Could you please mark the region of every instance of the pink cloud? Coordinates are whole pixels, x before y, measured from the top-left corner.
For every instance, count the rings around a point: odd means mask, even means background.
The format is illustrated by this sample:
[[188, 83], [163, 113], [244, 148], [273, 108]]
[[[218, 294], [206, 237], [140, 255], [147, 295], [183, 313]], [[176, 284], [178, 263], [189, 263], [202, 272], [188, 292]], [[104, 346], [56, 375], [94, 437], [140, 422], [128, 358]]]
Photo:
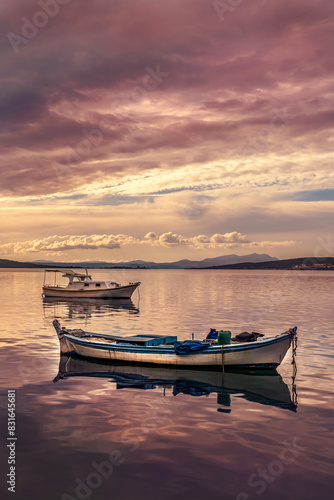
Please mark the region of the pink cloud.
[[[64, 189], [64, 185], [78, 186], [88, 184], [94, 179], [106, 179], [129, 172], [156, 169], [162, 164], [171, 171], [178, 168], [184, 158], [202, 162], [248, 157], [249, 151], [240, 146], [258, 137], [271, 122], [273, 109], [285, 109], [297, 116], [279, 134], [270, 134], [269, 151], [281, 153], [283, 143], [286, 154], [306, 148], [311, 152], [331, 150], [331, 130], [334, 125], [332, 80], [334, 60], [331, 48], [334, 23], [333, 1], [327, 0], [309, 0], [293, 2], [286, 0], [243, 2], [228, 13], [222, 23], [211, 2], [204, 0], [189, 0], [164, 2], [128, 0], [121, 1], [97, 0], [93, 2], [72, 0], [59, 6], [59, 12], [15, 53], [8, 38], [3, 36], [0, 43], [2, 51], [0, 97], [1, 190], [4, 195], [49, 194]], [[23, 18], [32, 21], [41, 4], [21, 0], [2, 4], [1, 30], [22, 35]], [[147, 67], [155, 70], [158, 66], [169, 76], [157, 83], [147, 72]], [[97, 144], [90, 143], [87, 133], [91, 139], [96, 131], [102, 132], [102, 140]], [[152, 90], [143, 88], [144, 81], [150, 82]], [[173, 154], [178, 151], [182, 160], [176, 162]], [[259, 146], [251, 154], [264, 153]], [[119, 162], [107, 164], [110, 158]], [[145, 157], [150, 152], [150, 162]]]

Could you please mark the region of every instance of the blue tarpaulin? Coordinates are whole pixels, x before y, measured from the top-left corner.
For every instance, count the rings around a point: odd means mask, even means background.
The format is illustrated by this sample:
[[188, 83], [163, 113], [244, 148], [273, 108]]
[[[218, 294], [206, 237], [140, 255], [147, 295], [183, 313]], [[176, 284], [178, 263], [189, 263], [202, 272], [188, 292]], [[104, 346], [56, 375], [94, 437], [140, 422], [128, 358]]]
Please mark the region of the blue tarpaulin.
[[206, 338], [207, 340], [211, 339], [209, 340], [216, 340], [218, 336], [218, 331], [215, 329], [211, 328], [209, 333], [208, 334]]
[[174, 342], [174, 347], [176, 354], [184, 355], [187, 354], [203, 350], [208, 348], [210, 344], [197, 341], [185, 340], [187, 341], [181, 342]]

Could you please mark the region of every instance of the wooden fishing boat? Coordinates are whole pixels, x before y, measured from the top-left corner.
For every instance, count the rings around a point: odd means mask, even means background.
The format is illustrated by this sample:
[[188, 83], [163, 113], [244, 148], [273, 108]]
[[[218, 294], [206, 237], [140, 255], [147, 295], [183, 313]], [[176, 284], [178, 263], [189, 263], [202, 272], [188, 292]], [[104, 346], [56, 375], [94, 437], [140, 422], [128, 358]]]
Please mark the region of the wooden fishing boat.
[[[92, 299], [96, 298], [109, 299], [129, 299], [140, 284], [140, 282], [131, 283], [124, 285], [111, 281], [93, 280], [91, 275], [89, 275], [87, 269], [85, 274], [70, 270], [46, 269], [44, 275], [43, 293], [44, 297], [73, 298], [79, 298]], [[56, 279], [57, 273], [62, 273], [62, 277], [69, 279], [67, 286], [61, 286], [56, 283]], [[50, 284], [46, 283], [48, 273], [54, 273], [54, 283]]]
[[78, 329], [71, 329], [62, 328], [56, 318], [53, 322], [60, 342], [61, 353], [69, 353], [73, 352], [81, 356], [114, 361], [137, 363], [144, 363], [164, 365], [189, 366], [197, 367], [206, 366], [232, 367], [249, 368], [275, 368], [281, 363], [291, 344], [296, 338], [297, 326], [276, 336], [250, 342], [237, 342], [218, 346], [214, 341], [208, 340], [197, 342], [186, 341], [182, 343], [181, 347], [190, 347], [184, 350], [186, 354], [180, 353], [180, 343], [175, 336], [147, 335], [139, 335], [124, 337], [88, 332]]
[[116, 363], [79, 357], [75, 355], [60, 355], [58, 375], [54, 378], [54, 383], [74, 377], [108, 379], [116, 384], [116, 389], [153, 390], [161, 388], [165, 391], [171, 390], [174, 396], [181, 394], [197, 397], [217, 394], [218, 412], [230, 413], [232, 404], [231, 396], [236, 396], [255, 403], [296, 411], [297, 407], [297, 400], [296, 389], [291, 391], [280, 374], [275, 370], [233, 370], [223, 372], [220, 368], [212, 369], [199, 369], [180, 367]]

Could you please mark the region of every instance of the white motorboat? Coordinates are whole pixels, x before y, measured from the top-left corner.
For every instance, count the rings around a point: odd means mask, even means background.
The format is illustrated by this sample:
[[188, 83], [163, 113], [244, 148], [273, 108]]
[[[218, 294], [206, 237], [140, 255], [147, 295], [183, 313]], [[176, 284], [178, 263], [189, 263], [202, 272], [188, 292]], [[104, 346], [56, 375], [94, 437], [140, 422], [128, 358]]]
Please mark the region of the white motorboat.
[[[112, 299], [116, 298], [125, 299], [129, 299], [140, 284], [140, 282], [129, 283], [125, 285], [112, 281], [93, 280], [91, 275], [89, 275], [87, 269], [85, 274], [74, 271], [73, 270], [47, 269], [44, 274], [43, 293], [44, 297], [80, 298], [95, 298]], [[56, 282], [57, 273], [61, 273], [63, 277], [69, 279], [67, 286], [59, 285]], [[49, 273], [54, 273], [54, 280], [53, 284], [47, 283]]]

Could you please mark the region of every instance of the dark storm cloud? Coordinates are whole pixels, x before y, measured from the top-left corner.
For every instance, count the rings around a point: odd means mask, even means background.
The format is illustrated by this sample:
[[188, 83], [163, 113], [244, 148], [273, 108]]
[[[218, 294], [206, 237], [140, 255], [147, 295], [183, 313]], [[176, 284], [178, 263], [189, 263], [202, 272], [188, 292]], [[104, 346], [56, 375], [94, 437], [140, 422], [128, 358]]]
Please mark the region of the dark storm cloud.
[[[100, 177], [136, 169], [140, 172], [143, 162], [157, 169], [162, 162], [173, 170], [178, 166], [170, 152], [189, 148], [191, 156], [204, 162], [239, 155], [243, 145], [270, 125], [275, 108], [295, 115], [280, 131], [288, 136], [291, 149], [310, 147], [326, 151], [329, 146], [328, 130], [333, 127], [331, 76], [334, 66], [332, 46], [334, 6], [331, 0], [283, 0], [244, 2], [227, 13], [222, 22], [210, 1], [200, 0], [141, 1], [73, 0], [59, 4], [56, 14], [47, 16], [47, 22], [14, 50], [10, 32], [22, 37], [29, 32], [29, 25], [47, 2], [5, 1], [1, 4], [2, 53], [0, 91], [0, 135], [3, 194], [50, 193], [59, 190], [59, 177], [49, 165], [67, 166], [61, 177], [78, 186]], [[273, 151], [281, 151], [276, 132], [269, 137]], [[91, 131], [89, 154], [82, 154], [83, 142]], [[117, 165], [101, 165], [99, 161], [117, 157]], [[96, 130], [102, 131], [102, 140], [98, 143]], [[80, 169], [73, 168], [87, 161], [91, 162]], [[103, 119], [109, 119], [107, 128], [101, 126]], [[142, 156], [148, 152], [151, 156], [149, 162]], [[159, 71], [165, 72], [169, 77], [159, 77]]]

